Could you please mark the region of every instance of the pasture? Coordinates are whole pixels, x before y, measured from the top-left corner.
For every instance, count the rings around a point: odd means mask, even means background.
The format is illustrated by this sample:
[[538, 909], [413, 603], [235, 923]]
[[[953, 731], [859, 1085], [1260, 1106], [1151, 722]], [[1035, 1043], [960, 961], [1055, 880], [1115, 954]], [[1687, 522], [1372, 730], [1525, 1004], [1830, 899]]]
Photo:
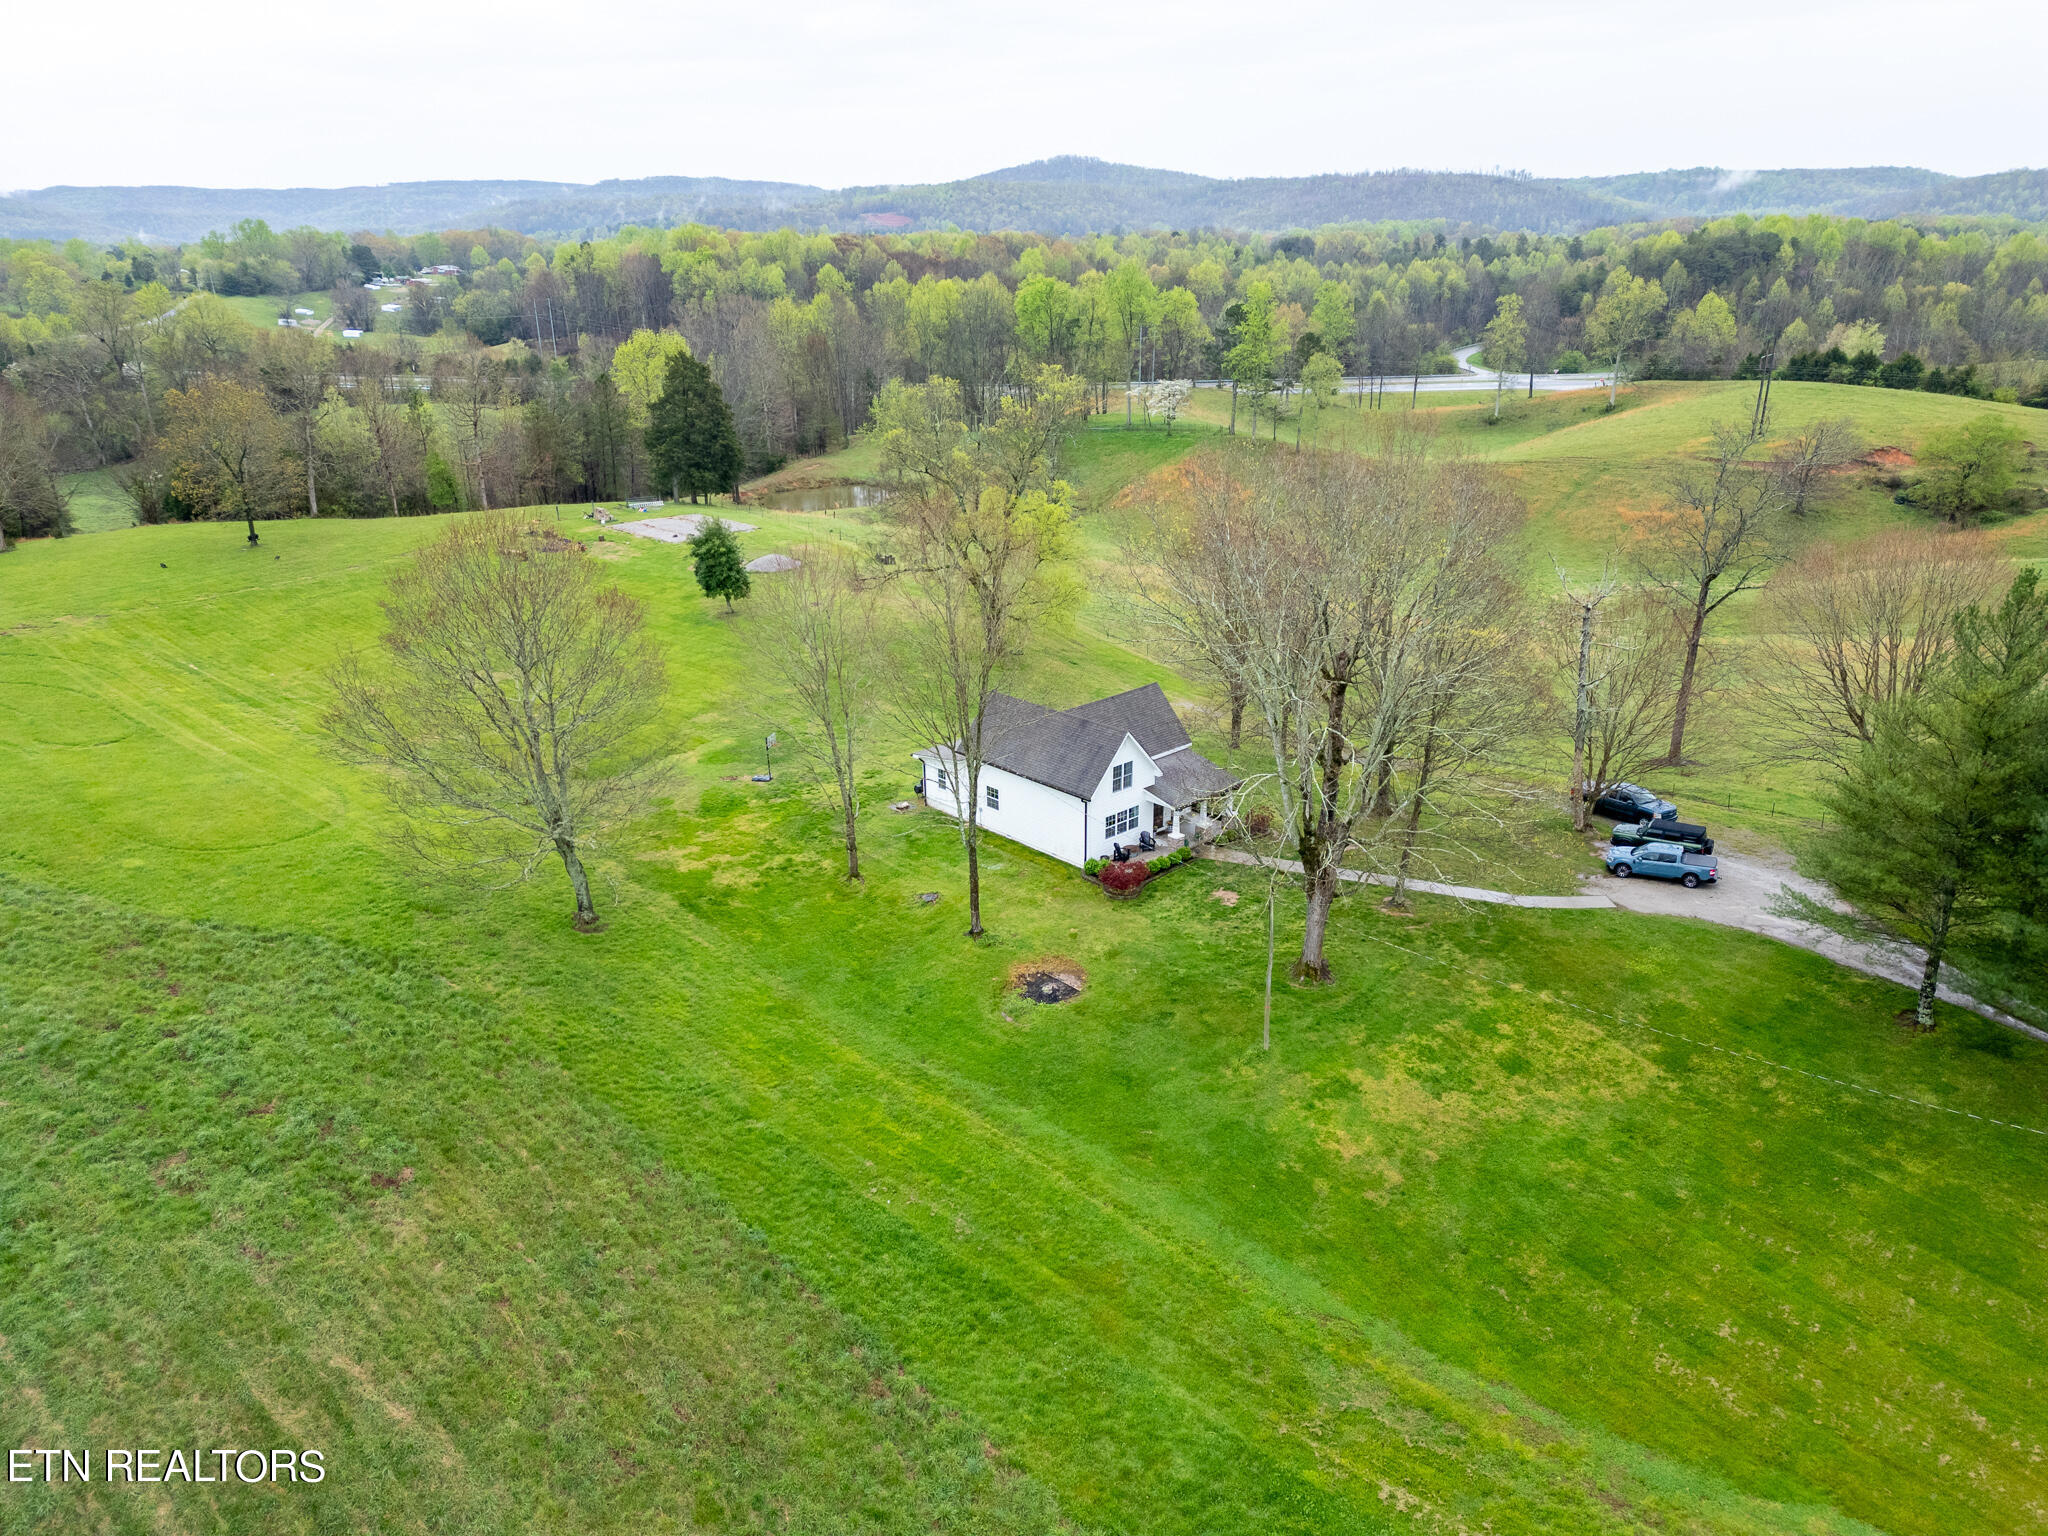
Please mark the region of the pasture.
[[[22, 548], [0, 571], [0, 748], [15, 816], [0, 862], [1, 1143], [0, 1430], [14, 1443], [322, 1443], [335, 1471], [319, 1490], [235, 1492], [206, 1514], [221, 1529], [1355, 1530], [1929, 1532], [2044, 1529], [2040, 1297], [2048, 1248], [2048, 1050], [1951, 1012], [1932, 1038], [1893, 1028], [1902, 991], [1746, 933], [1624, 913], [1338, 907], [1331, 988], [1279, 993], [1272, 1054], [1256, 1048], [1265, 912], [1253, 871], [1196, 863], [1121, 906], [1036, 854], [996, 844], [984, 866], [987, 940], [967, 943], [956, 837], [932, 816], [898, 814], [911, 744], [883, 736], [867, 755], [863, 888], [837, 881], [831, 819], [798, 779], [751, 784], [764, 719], [749, 635], [690, 585], [687, 551], [566, 523], [647, 607], [671, 668], [663, 796], [600, 871], [604, 933], [575, 936], [557, 879], [480, 897], [422, 879], [390, 851], [375, 787], [326, 756], [316, 730], [329, 663], [375, 636], [380, 585], [440, 520], [267, 523], [253, 552], [233, 526], [150, 527]], [[1021, 691], [1063, 703], [1151, 681], [1199, 701], [1098, 599], [1048, 639]], [[1095, 431], [1074, 449], [1091, 562], [1113, 559], [1117, 494], [1198, 439]], [[51, 1531], [200, 1520], [185, 1491], [12, 1504]], [[1054, 954], [1087, 973], [1081, 997], [1044, 1008], [1006, 990], [1012, 967]], [[1627, 412], [1526, 437], [1528, 452], [1574, 431], [1593, 463], [1616, 426], [1682, 450], [1686, 429]], [[749, 512], [748, 554], [847, 531], [844, 516]]]

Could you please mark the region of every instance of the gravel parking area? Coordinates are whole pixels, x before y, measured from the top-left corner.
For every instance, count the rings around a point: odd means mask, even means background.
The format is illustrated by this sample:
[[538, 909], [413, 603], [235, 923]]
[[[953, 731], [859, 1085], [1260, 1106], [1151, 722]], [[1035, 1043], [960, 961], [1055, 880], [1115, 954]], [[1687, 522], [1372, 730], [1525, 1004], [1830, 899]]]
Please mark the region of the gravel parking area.
[[[1792, 889], [1820, 902], [1831, 899], [1825, 888], [1796, 874], [1788, 855], [1733, 854], [1717, 851], [1719, 878], [1716, 884], [1689, 890], [1674, 882], [1598, 874], [1584, 876], [1585, 889], [1608, 897], [1616, 907], [1650, 914], [1689, 917], [1737, 927], [1812, 951], [1858, 971], [1917, 988], [1924, 956], [1916, 948], [1856, 942], [1820, 927], [1778, 915], [1769, 909], [1782, 890]], [[1944, 1000], [2047, 1040], [2048, 1031], [2038, 1030], [1945, 985], [1939, 994]]]

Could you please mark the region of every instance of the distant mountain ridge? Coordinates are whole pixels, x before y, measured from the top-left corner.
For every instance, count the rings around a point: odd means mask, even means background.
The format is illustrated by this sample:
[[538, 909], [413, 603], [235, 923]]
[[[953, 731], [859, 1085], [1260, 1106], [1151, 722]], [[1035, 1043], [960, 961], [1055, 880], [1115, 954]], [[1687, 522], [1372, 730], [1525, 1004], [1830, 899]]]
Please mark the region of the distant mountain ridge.
[[414, 182], [340, 188], [52, 187], [0, 197], [0, 237], [192, 240], [251, 216], [284, 227], [412, 232], [497, 225], [538, 236], [584, 238], [633, 224], [659, 227], [693, 221], [745, 230], [789, 226], [822, 230], [1017, 229], [1055, 235], [1205, 227], [1266, 231], [1381, 220], [1445, 221], [1453, 226], [1560, 234], [1620, 222], [1747, 213], [1828, 213], [1877, 218], [1913, 213], [2048, 219], [2048, 170], [2020, 169], [1973, 178], [1909, 167], [1749, 170], [1708, 167], [1577, 178], [1412, 170], [1226, 180], [1065, 155], [948, 183], [827, 189], [797, 183], [672, 176], [578, 184], [527, 180]]

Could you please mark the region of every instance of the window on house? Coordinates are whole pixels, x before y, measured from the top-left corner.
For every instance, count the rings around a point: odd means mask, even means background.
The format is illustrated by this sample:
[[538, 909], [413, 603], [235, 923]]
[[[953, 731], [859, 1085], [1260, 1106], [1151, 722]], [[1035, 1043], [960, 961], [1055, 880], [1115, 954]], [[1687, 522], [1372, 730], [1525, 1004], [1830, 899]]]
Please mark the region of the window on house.
[[1000, 809], [1000, 803], [999, 788], [995, 785], [991, 784], [986, 787], [985, 794], [986, 804], [989, 809]]
[[1132, 787], [1134, 767], [1133, 763], [1125, 762], [1114, 766], [1112, 772], [1112, 792], [1120, 791]]
[[939, 787], [944, 788], [948, 787], [948, 778], [946, 770], [942, 767], [936, 769], [936, 781]]
[[1106, 815], [1104, 822], [1104, 837], [1114, 839], [1137, 829], [1139, 820], [1139, 809], [1134, 806]]

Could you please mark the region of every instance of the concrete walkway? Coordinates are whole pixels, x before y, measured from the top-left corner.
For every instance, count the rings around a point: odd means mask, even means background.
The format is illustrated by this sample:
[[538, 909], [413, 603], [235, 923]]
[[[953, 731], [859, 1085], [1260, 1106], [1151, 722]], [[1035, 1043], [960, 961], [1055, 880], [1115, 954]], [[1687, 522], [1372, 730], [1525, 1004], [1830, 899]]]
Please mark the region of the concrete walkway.
[[[1617, 904], [1603, 895], [1569, 896], [1525, 895], [1411, 879], [1406, 883], [1409, 890], [1472, 902], [1526, 908], [1569, 909], [1611, 909]], [[1391, 888], [1396, 884], [1395, 877], [1351, 869], [1339, 870], [1340, 880]], [[1219, 861], [1256, 866], [1260, 862], [1251, 855], [1234, 849], [1218, 847], [1211, 850], [1209, 856]], [[1294, 874], [1303, 874], [1303, 867], [1298, 861], [1275, 859], [1266, 862]]]

